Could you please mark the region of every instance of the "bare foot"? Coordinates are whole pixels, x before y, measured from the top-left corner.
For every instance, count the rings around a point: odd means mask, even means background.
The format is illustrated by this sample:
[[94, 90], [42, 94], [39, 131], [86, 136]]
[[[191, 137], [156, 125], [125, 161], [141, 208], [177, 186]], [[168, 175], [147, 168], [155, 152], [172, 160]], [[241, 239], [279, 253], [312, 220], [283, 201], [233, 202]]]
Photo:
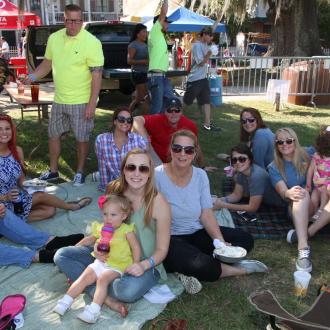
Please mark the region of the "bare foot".
[[123, 318], [127, 316], [128, 314], [128, 310], [126, 305], [121, 302], [118, 301], [108, 296], [105, 301], [104, 303], [112, 310], [118, 312]]

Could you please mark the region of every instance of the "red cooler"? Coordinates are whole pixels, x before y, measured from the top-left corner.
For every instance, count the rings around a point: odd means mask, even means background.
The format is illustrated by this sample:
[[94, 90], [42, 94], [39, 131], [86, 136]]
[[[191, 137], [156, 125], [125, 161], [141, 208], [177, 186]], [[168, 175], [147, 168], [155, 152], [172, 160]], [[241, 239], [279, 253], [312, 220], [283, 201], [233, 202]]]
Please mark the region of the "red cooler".
[[17, 77], [21, 74], [27, 74], [26, 62], [26, 58], [24, 57], [11, 57], [9, 63], [9, 65], [13, 67], [13, 68], [16, 72], [16, 77]]

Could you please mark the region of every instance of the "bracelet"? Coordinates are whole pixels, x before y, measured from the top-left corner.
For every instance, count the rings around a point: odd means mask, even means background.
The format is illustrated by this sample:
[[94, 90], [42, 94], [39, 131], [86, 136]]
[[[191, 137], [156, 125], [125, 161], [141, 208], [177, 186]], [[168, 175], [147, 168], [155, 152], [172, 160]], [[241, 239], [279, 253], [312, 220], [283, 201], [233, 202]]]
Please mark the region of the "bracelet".
[[154, 268], [155, 266], [155, 261], [153, 257], [150, 257], [148, 260], [150, 264], [150, 268]]
[[29, 75], [28, 73], [28, 78], [33, 82], [35, 82], [37, 79], [36, 75], [34, 73], [30, 73]]

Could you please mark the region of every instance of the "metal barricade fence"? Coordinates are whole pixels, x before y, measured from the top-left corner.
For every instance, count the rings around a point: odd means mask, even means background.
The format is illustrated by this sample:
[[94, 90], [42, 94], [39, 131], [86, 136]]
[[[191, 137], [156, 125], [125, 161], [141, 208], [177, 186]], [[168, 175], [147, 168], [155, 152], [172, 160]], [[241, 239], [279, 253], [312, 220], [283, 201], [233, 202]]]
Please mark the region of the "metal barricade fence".
[[[307, 99], [306, 102], [314, 102], [314, 97], [329, 98], [330, 104], [330, 57], [325, 56], [315, 57], [235, 57], [211, 57], [209, 70], [210, 74], [215, 74], [222, 75], [223, 86], [222, 91], [223, 95], [237, 95], [266, 94], [268, 83], [270, 79], [281, 80], [289, 80], [289, 97], [293, 98], [298, 97]], [[184, 65], [187, 65], [187, 58], [185, 55], [184, 60]], [[184, 81], [182, 86], [184, 89]]]

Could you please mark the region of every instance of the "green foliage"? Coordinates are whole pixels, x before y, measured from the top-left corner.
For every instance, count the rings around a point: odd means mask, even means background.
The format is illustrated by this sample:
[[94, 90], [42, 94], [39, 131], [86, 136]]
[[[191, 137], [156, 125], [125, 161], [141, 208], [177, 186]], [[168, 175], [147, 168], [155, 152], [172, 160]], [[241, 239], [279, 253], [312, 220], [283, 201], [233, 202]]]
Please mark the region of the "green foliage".
[[318, 14], [317, 12], [318, 20], [318, 24], [321, 42], [322, 46], [328, 48], [330, 47], [330, 5], [329, 1], [325, 1], [323, 0], [318, 2]]

